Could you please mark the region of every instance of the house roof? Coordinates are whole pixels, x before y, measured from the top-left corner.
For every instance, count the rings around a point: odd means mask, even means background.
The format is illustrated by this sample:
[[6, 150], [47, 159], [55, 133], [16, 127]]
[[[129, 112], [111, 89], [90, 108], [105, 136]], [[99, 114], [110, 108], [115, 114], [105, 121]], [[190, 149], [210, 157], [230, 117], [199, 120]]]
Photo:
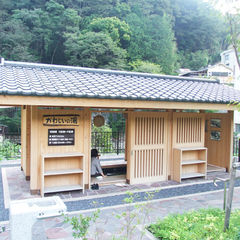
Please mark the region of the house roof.
[[218, 64], [210, 65], [208, 66], [195, 71], [191, 71], [180, 74], [180, 76], [191, 76], [189, 75], [194, 74], [206, 72], [211, 69], [215, 67], [220, 65], [224, 67], [229, 71], [232, 72], [233, 70], [229, 67], [222, 63], [216, 63]]
[[207, 70], [215, 67], [220, 65], [224, 67], [230, 71], [233, 71], [231, 68], [220, 62], [221, 63], [213, 64], [215, 65], [210, 65], [207, 67], [200, 69], [197, 71], [195, 72], [199, 72]]
[[2, 59], [0, 67], [0, 95], [56, 97], [81, 98], [121, 99], [124, 100], [128, 99], [133, 100], [147, 100], [181, 102], [222, 103], [226, 104], [232, 101], [240, 101], [240, 91], [236, 90], [232, 87], [220, 84], [218, 80], [187, 78], [174, 76], [149, 74], [108, 70], [65, 66], [45, 64], [5, 61]]

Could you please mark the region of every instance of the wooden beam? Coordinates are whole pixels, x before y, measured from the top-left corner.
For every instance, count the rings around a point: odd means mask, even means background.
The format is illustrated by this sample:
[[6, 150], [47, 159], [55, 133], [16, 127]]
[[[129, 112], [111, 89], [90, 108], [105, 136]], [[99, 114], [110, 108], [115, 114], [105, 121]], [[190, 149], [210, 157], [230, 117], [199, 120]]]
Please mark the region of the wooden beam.
[[38, 106], [40, 102], [42, 106], [60, 106], [64, 107], [66, 106], [79, 107], [102, 108], [117, 108], [122, 109], [120, 108], [153, 109], [188, 109], [221, 110], [234, 110], [237, 108], [234, 105], [228, 106], [228, 104], [201, 103], [185, 102], [148, 101], [132, 100], [101, 99], [79, 98], [48, 97], [24, 96], [0, 95], [0, 105], [6, 106], [9, 105], [13, 106], [29, 105], [30, 102], [34, 106]]

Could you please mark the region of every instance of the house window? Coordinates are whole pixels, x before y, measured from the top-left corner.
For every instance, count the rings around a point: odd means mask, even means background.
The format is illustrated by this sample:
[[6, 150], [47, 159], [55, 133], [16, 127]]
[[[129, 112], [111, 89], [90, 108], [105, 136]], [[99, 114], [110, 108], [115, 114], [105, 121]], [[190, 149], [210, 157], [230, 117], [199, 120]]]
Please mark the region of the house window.
[[235, 132], [236, 132], [240, 133], [240, 124], [235, 124]]
[[229, 54], [225, 56], [225, 60], [229, 60]]
[[212, 76], [218, 76], [227, 77], [228, 76], [228, 72], [212, 72]]

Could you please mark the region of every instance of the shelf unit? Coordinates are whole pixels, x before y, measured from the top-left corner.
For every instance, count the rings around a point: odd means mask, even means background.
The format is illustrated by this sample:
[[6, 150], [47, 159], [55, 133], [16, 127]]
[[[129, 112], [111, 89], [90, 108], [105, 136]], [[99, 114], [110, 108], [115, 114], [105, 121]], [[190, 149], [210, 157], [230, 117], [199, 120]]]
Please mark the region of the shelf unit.
[[80, 153], [51, 153], [47, 154], [41, 154], [41, 187], [40, 191], [43, 198], [45, 193], [49, 193], [66, 191], [81, 190], [84, 194], [84, 154]]
[[173, 151], [173, 180], [174, 180], [180, 183], [182, 179], [194, 178], [199, 177], [204, 177], [206, 180], [207, 162], [207, 148], [203, 147], [196, 147], [192, 148], [174, 148]]

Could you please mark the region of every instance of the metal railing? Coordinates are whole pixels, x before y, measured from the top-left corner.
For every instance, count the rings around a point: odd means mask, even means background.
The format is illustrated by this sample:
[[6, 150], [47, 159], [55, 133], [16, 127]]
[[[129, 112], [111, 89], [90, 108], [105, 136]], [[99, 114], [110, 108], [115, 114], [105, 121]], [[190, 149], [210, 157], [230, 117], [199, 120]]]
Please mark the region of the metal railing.
[[[109, 153], [118, 154], [125, 153], [125, 132], [92, 132], [91, 135], [91, 146], [92, 148], [96, 148], [101, 153]], [[4, 142], [8, 141], [9, 142], [15, 144], [10, 148], [6, 148], [5, 146], [5, 152], [9, 150], [10, 151], [12, 152], [7, 155], [15, 154], [20, 149], [18, 145], [21, 145], [21, 133], [7, 133], [2, 136], [0, 136], [0, 151], [3, 151], [4, 146]], [[239, 137], [234, 137], [233, 142], [233, 156], [237, 156], [239, 155], [239, 151], [240, 139], [237, 138]]]
[[111, 153], [119, 155], [117, 154], [125, 153], [125, 132], [92, 132], [91, 135], [91, 147], [96, 149], [101, 153]]

